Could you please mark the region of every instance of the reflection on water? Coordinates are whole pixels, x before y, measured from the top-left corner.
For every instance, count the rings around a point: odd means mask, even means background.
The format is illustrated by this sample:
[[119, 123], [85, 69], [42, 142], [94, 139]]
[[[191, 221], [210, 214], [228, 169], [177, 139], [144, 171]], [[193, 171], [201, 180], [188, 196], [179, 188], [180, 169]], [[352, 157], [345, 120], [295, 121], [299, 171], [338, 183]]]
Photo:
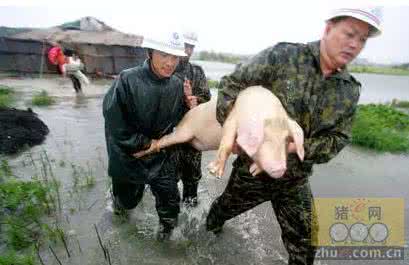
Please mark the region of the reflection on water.
[[409, 76], [393, 76], [387, 75], [365, 74], [356, 74], [352, 74], [362, 83], [362, 87], [360, 101], [361, 104], [374, 103], [382, 103], [391, 102], [395, 98], [401, 100], [409, 100]]
[[[57, 176], [63, 185], [64, 211], [67, 231], [72, 230], [76, 237], [70, 238], [70, 247], [75, 255], [69, 259], [65, 256], [63, 247], [57, 251], [64, 264], [107, 264], [105, 260], [93, 227], [96, 224], [115, 264], [285, 264], [286, 253], [280, 238], [280, 229], [269, 203], [265, 203], [227, 222], [223, 233], [218, 237], [206, 232], [204, 228], [205, 217], [212, 201], [222, 192], [227, 182], [227, 175], [221, 180], [209, 177], [205, 168], [213, 158], [216, 152], [204, 152], [202, 166], [203, 176], [199, 188], [200, 203], [196, 209], [182, 209], [178, 226], [171, 241], [167, 244], [159, 243], [154, 239], [158, 222], [153, 197], [148, 188], [141, 204], [134, 210], [127, 221], [112, 217], [108, 193], [109, 179], [106, 174], [106, 155], [102, 109], [102, 99], [112, 80], [100, 80], [83, 89], [85, 95], [75, 95], [70, 81], [54, 76], [42, 79], [1, 79], [0, 83], [15, 87], [20, 96], [18, 104], [25, 107], [34, 92], [44, 89], [57, 99], [57, 104], [46, 108], [33, 107], [33, 109], [49, 127], [50, 132], [44, 144], [12, 157], [6, 157], [18, 176], [25, 177], [32, 176], [33, 170], [28, 161], [32, 158], [37, 161], [44, 149], [49, 156]], [[347, 196], [356, 197], [366, 196], [375, 197], [402, 197], [409, 201], [408, 185], [409, 157], [404, 155], [380, 154], [352, 147], [348, 147], [329, 163], [315, 166], [315, 172], [311, 179], [313, 192], [316, 197], [343, 197]], [[369, 75], [356, 75], [363, 84], [362, 102], [376, 101], [380, 99], [401, 98], [408, 97], [408, 77], [389, 77]], [[74, 178], [73, 168], [89, 168], [96, 179], [96, 186], [81, 193], [72, 193]], [[205, 68], [214, 78], [218, 78], [235, 67], [206, 62]], [[41, 254], [51, 265], [54, 260], [49, 252], [45, 251]], [[343, 261], [324, 262], [319, 264], [358, 264]], [[74, 239], [79, 240], [83, 253], [79, 251]], [[386, 264], [383, 262], [361, 262], [359, 264]], [[407, 228], [404, 236], [409, 237]], [[399, 261], [393, 264], [405, 264]], [[408, 211], [404, 215], [409, 218]]]

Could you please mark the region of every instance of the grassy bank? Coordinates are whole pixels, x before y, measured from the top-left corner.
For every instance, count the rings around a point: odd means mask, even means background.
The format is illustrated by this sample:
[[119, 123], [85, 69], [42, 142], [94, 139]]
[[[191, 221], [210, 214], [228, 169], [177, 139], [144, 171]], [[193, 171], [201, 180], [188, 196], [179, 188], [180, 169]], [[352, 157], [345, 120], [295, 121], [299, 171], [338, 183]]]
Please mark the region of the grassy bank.
[[208, 61], [214, 61], [226, 63], [237, 64], [246, 60], [251, 56], [247, 55], [241, 55], [225, 53], [210, 51], [201, 51], [197, 54], [195, 54], [194, 59]]
[[13, 105], [14, 99], [13, 94], [13, 90], [9, 87], [2, 85], [0, 85], [0, 108], [10, 107]]
[[352, 129], [352, 144], [365, 147], [380, 151], [399, 152], [409, 152], [409, 115], [403, 113], [394, 109], [393, 107], [385, 105], [378, 105], [371, 104], [367, 105], [360, 105]]
[[355, 65], [351, 65], [347, 67], [349, 71], [355, 73], [368, 73], [375, 74], [396, 75], [409, 75], [409, 68], [397, 67], [390, 66], [392, 67], [369, 66]]

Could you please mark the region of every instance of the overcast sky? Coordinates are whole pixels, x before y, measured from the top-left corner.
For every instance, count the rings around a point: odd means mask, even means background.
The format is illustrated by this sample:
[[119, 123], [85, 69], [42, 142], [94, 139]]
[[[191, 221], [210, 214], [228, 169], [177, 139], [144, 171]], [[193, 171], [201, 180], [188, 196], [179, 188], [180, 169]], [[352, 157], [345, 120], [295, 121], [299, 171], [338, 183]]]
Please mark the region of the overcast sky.
[[337, 7], [360, 4], [368, 4], [384, 6], [383, 25], [385, 34], [375, 39], [370, 39], [360, 57], [368, 59], [373, 62], [385, 63], [398, 62], [409, 62], [409, 0], [340, 0], [338, 4], [333, 0], [313, 0], [309, 1], [295, 0], [264, 1], [256, 0], [235, 1], [231, 0], [142, 0], [126, 1], [116, 0], [105, 3], [101, 1], [73, 0], [68, 1], [30, 0], [0, 0], [0, 26], [21, 27], [48, 27], [79, 19], [85, 16], [93, 16], [103, 21], [108, 25], [124, 32], [145, 35], [156, 31], [169, 30], [193, 30], [198, 33], [200, 43], [196, 50], [210, 50], [243, 54], [253, 54], [279, 41], [306, 42], [319, 39], [323, 31], [325, 17], [330, 9]]

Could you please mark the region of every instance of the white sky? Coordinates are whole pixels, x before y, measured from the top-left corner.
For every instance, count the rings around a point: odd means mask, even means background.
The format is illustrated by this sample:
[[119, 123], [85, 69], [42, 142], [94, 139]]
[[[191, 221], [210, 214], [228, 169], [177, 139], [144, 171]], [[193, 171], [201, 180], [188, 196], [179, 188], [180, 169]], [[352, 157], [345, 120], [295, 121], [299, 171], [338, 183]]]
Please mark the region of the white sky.
[[279, 41], [287, 41], [306, 42], [319, 39], [324, 28], [324, 20], [329, 10], [336, 7], [352, 5], [377, 5], [384, 6], [384, 34], [378, 38], [369, 40], [365, 49], [360, 56], [374, 62], [384, 63], [399, 62], [409, 62], [409, 0], [309, 0], [304, 1], [300, 0], [251, 0], [237, 1], [229, 0], [138, 0], [128, 1], [116, 0], [105, 3], [101, 1], [73, 0], [68, 1], [30, 0], [0, 0], [0, 26], [19, 27], [48, 27], [79, 19], [85, 16], [93, 16], [103, 21], [108, 25], [124, 32], [144, 35], [163, 30], [193, 30], [198, 33], [200, 43], [196, 50], [210, 50], [243, 54], [253, 54]]

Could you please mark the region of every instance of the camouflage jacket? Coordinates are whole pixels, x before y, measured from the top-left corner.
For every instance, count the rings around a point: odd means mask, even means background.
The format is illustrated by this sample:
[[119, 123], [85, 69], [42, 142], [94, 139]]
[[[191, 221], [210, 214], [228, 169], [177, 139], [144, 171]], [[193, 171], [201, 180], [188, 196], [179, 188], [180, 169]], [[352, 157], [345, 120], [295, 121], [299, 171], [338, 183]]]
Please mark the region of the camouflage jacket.
[[[183, 82], [186, 77], [192, 82], [192, 94], [198, 97], [198, 104], [204, 103], [210, 100], [211, 96], [207, 81], [205, 74], [203, 70], [200, 66], [193, 64], [189, 62], [183, 61], [178, 66], [174, 74], [179, 77]], [[186, 105], [186, 107], [186, 113], [188, 110]]]
[[[221, 125], [225, 121], [227, 114], [239, 92], [247, 87], [255, 85], [261, 85], [269, 89], [279, 98], [290, 117], [297, 121], [304, 131], [305, 138], [304, 142], [305, 158], [302, 163], [295, 154], [290, 154], [288, 158], [287, 171], [285, 177], [294, 178], [308, 177], [312, 171], [312, 165], [316, 163], [324, 163], [330, 160], [348, 144], [350, 139], [352, 122], [360, 93], [360, 83], [343, 68], [327, 77], [323, 76], [320, 66], [320, 58], [319, 41], [307, 44], [280, 43], [261, 52], [230, 75], [222, 78], [218, 97], [217, 110], [217, 118]], [[249, 159], [238, 159], [244, 161]]]

